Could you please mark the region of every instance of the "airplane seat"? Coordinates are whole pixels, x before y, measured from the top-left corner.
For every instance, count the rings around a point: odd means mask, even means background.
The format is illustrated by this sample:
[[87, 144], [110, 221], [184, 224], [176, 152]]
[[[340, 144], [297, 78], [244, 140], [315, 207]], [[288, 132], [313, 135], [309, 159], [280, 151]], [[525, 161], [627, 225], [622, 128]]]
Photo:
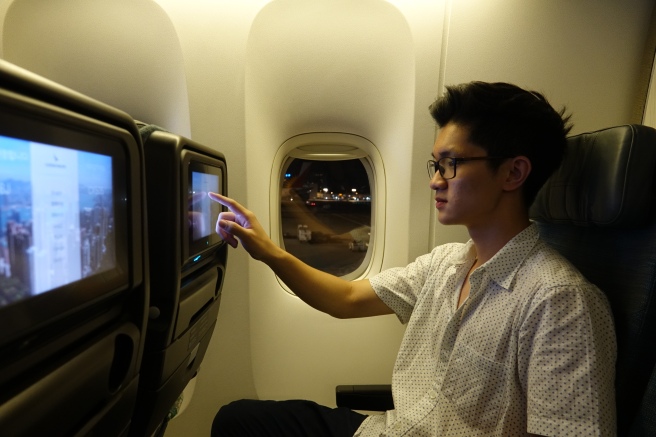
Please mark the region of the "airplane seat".
[[656, 366], [655, 366], [641, 403], [640, 409], [635, 418], [630, 433], [631, 436], [651, 436], [656, 435]]
[[148, 313], [149, 317], [136, 408], [129, 436], [164, 436], [169, 421], [182, 411], [177, 407], [183, 396], [187, 402], [193, 391], [186, 390], [199, 371], [217, 322], [227, 258], [227, 246], [213, 229], [222, 207], [209, 199], [208, 191], [227, 194], [227, 165], [223, 154], [188, 138], [169, 132], [158, 126], [137, 121], [143, 145], [148, 217], [148, 236], [150, 271], [150, 297]]
[[642, 125], [625, 125], [569, 137], [567, 156], [559, 169], [543, 187], [531, 209], [531, 218], [537, 222], [542, 238], [560, 252], [608, 296], [615, 322], [618, 350], [616, 369], [616, 391], [618, 435], [645, 435], [639, 432], [631, 434], [631, 429], [639, 429], [636, 420], [642, 420], [646, 416], [636, 414], [642, 408], [653, 412], [656, 405], [641, 405], [656, 361], [656, 243], [656, 209], [654, 180], [656, 163], [656, 130]]
[[135, 409], [146, 330], [149, 293], [148, 254], [146, 249], [142, 147], [135, 121], [126, 113], [22, 68], [0, 59], [0, 436], [127, 436]]
[[[656, 291], [656, 188], [654, 184], [656, 164], [656, 130], [643, 125], [625, 125], [569, 137], [567, 154], [560, 168], [543, 187], [530, 210], [530, 216], [538, 225], [542, 238], [559, 251], [607, 295], [615, 320], [618, 349], [616, 372], [617, 423], [619, 436], [637, 436], [656, 435]], [[337, 405], [355, 409], [377, 411], [394, 408], [388, 386], [338, 386], [336, 390]]]

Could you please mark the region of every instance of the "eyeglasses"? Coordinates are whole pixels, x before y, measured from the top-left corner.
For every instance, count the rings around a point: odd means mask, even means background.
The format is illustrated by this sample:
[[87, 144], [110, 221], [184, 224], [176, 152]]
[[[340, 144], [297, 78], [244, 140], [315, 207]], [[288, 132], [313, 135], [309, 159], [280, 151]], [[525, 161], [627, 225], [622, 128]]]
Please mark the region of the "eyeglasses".
[[431, 180], [438, 171], [443, 179], [453, 179], [456, 175], [456, 171], [457, 163], [471, 161], [505, 159], [508, 157], [494, 157], [486, 156], [484, 157], [471, 157], [467, 158], [449, 157], [445, 157], [438, 160], [429, 160], [427, 163], [427, 169]]

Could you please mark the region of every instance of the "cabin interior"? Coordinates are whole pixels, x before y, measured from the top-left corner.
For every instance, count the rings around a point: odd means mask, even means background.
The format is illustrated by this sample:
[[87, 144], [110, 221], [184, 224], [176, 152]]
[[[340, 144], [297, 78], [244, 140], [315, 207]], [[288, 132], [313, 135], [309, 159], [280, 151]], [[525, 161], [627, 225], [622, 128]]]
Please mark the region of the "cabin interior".
[[[477, 80], [509, 82], [542, 92], [555, 107], [566, 106], [573, 115], [572, 135], [630, 123], [656, 127], [656, 82], [652, 79], [656, 44], [656, 4], [651, 0], [559, 0], [527, 2], [523, 0], [184, 0], [0, 0], [0, 59], [46, 81], [41, 90], [53, 89], [67, 99], [83, 96], [79, 107], [60, 105], [69, 112], [88, 107], [108, 115], [101, 121], [120, 127], [141, 142], [134, 120], [158, 127], [148, 140], [160, 142], [174, 152], [194, 150], [205, 164], [221, 169], [220, 177], [226, 193], [253, 211], [277, 243], [284, 244], [281, 215], [281, 178], [291, 158], [321, 159], [320, 145], [367, 162], [366, 172], [372, 193], [370, 232], [363, 261], [351, 277], [368, 277], [388, 267], [403, 266], [439, 244], [469, 239], [464, 228], [442, 226], [437, 220], [425, 168], [437, 131], [427, 109], [447, 85]], [[207, 274], [194, 270], [201, 292], [210, 296], [205, 323], [211, 328], [183, 387], [166, 397], [166, 411], [184, 391], [180, 412], [160, 430], [162, 406], [158, 405], [156, 423], [147, 422], [138, 432], [145, 436], [164, 431], [167, 437], [208, 435], [213, 417], [221, 406], [238, 399], [308, 399], [334, 406], [337, 384], [388, 384], [404, 328], [394, 316], [341, 321], [311, 309], [292, 294], [266, 266], [225, 245], [212, 254]], [[169, 228], [149, 226], [150, 218], [181, 206], [179, 187], [167, 187], [185, 178], [172, 170], [183, 158], [149, 152], [144, 140], [146, 165], [159, 171], [158, 181], [143, 187], [142, 248], [142, 265], [141, 293], [155, 295], [166, 277], [184, 290], [184, 273], [167, 274], [181, 265], [180, 254], [170, 266], [167, 252], [179, 250], [180, 244], [168, 244]], [[154, 314], [142, 300], [135, 347], [141, 345]], [[135, 160], [139, 173], [140, 151], [132, 151], [126, 160]], [[22, 88], [0, 83], [0, 88], [19, 93]], [[141, 349], [127, 365], [137, 369]], [[83, 436], [84, 426], [64, 432]], [[158, 378], [141, 374], [141, 383]], [[96, 117], [91, 109], [84, 116]]]

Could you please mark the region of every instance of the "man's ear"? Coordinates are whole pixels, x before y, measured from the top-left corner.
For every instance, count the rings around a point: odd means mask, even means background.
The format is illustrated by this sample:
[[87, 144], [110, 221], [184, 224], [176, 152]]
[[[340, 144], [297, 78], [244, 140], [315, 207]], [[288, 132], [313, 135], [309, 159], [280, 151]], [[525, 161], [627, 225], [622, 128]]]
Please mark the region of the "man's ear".
[[506, 177], [504, 184], [504, 190], [511, 191], [521, 188], [532, 169], [531, 161], [526, 156], [518, 156], [509, 159], [503, 166], [508, 171], [505, 173]]

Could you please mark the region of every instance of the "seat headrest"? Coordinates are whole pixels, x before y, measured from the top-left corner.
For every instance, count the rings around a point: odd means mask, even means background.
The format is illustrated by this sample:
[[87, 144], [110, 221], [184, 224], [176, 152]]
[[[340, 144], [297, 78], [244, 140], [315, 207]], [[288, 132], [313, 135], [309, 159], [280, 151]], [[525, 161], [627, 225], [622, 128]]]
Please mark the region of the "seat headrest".
[[569, 137], [566, 155], [560, 167], [543, 186], [530, 210], [531, 218], [538, 221], [556, 223], [567, 223], [583, 226], [614, 227], [618, 228], [643, 225], [650, 216], [651, 205], [654, 194], [654, 174], [656, 163], [656, 129], [641, 125], [624, 125]]

